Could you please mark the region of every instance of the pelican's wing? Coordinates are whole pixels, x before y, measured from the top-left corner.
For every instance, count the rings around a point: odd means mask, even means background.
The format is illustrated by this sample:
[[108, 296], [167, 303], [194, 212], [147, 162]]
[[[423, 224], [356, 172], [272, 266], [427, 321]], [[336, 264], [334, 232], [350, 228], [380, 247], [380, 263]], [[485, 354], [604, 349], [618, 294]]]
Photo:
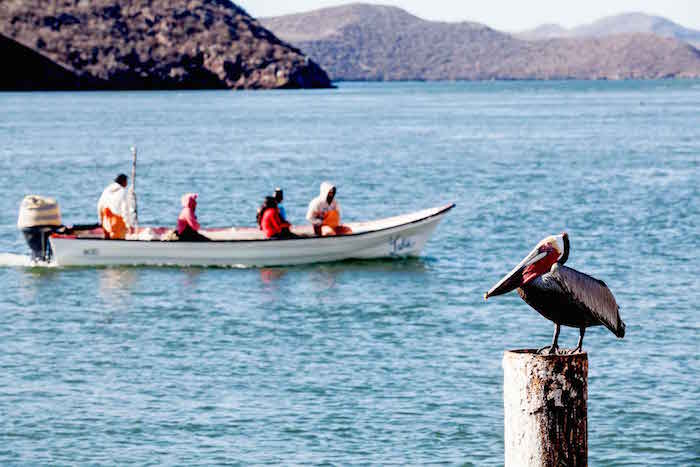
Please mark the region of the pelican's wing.
[[613, 295], [605, 283], [599, 280], [566, 266], [554, 267], [551, 273], [553, 277], [580, 305], [584, 307], [604, 325], [618, 337], [623, 337], [625, 333], [625, 325], [622, 321], [619, 314], [619, 308]]

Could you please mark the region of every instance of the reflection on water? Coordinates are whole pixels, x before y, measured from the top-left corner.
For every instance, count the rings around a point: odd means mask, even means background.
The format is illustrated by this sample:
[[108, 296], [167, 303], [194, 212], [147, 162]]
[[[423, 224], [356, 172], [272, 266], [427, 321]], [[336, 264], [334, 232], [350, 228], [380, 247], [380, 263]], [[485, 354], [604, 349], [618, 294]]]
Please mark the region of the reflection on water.
[[124, 297], [128, 294], [138, 279], [138, 270], [131, 268], [105, 268], [98, 271], [99, 277], [98, 285], [100, 297], [105, 301], [110, 302], [115, 300], [122, 301]]
[[336, 283], [337, 277], [342, 274], [354, 273], [425, 273], [428, 269], [428, 263], [432, 260], [425, 258], [404, 258], [400, 259], [350, 260], [336, 262], [286, 267], [266, 267], [260, 269], [260, 278], [263, 283], [269, 285], [282, 279], [288, 272], [309, 273], [318, 279], [318, 283], [325, 284], [325, 288], [332, 288]]
[[205, 269], [203, 268], [187, 268], [183, 270], [182, 286], [186, 288], [193, 288], [197, 286]]
[[25, 303], [35, 301], [39, 298], [44, 290], [49, 289], [53, 289], [56, 285], [55, 280], [61, 271], [53, 267], [37, 266], [32, 265], [30, 260], [30, 265], [24, 269], [24, 273], [19, 276], [19, 285], [16, 289], [19, 298]]
[[104, 323], [112, 323], [114, 319], [114, 314], [116, 310], [123, 309], [125, 304], [132, 289], [139, 279], [138, 271], [130, 268], [106, 268], [98, 270], [99, 279], [98, 282], [98, 293], [103, 302], [103, 306], [101, 308], [104, 312]]
[[[96, 290], [97, 295], [106, 305], [120, 307], [138, 288], [148, 288], [153, 285], [142, 281], [154, 281], [154, 271], [168, 277], [168, 282], [174, 282], [179, 290], [195, 290], [207, 272], [222, 271], [219, 267], [210, 268], [204, 267], [130, 267], [72, 267], [68, 268], [54, 267], [24, 267], [24, 274], [20, 275], [21, 285], [18, 290], [24, 300], [34, 300], [41, 289], [58, 287], [57, 281], [71, 283], [71, 276], [89, 274], [97, 279]], [[302, 282], [315, 293], [321, 293], [336, 287], [341, 276], [348, 275], [382, 274], [421, 275], [428, 271], [432, 260], [428, 258], [405, 258], [403, 259], [368, 260], [351, 260], [338, 262], [284, 267], [268, 267], [257, 269], [257, 275], [265, 291], [270, 292], [277, 291], [285, 279], [292, 277], [296, 287]], [[234, 269], [228, 272], [231, 276], [248, 275], [256, 269]]]
[[287, 269], [275, 268], [260, 268], [260, 277], [262, 282], [267, 285], [270, 285], [282, 278], [287, 272]]
[[350, 260], [328, 263], [298, 266], [293, 267], [293, 269], [303, 271], [316, 271], [335, 276], [344, 273], [362, 272], [373, 273], [423, 273], [428, 270], [428, 266], [433, 260], [429, 258], [399, 258], [395, 259], [359, 260]]
[[[127, 304], [138, 300], [133, 294], [140, 295], [141, 290], [161, 289], [163, 293], [199, 293], [198, 289], [206, 286], [206, 281], [213, 280], [223, 272], [237, 286], [254, 290], [256, 276], [266, 302], [273, 302], [294, 291], [307, 292], [319, 297], [322, 301], [326, 300], [325, 292], [335, 289], [343, 279], [343, 283], [369, 275], [409, 276], [422, 275], [428, 271], [433, 260], [429, 258], [404, 258], [377, 260], [351, 260], [338, 262], [295, 266], [234, 269], [215, 267], [70, 267], [39, 266], [27, 264], [21, 267], [22, 273], [17, 276], [19, 283], [15, 289], [18, 299], [24, 303], [36, 302], [44, 296], [49, 297], [58, 290], [74, 293], [77, 302], [92, 294], [102, 305], [103, 309], [118, 310]], [[207, 295], [227, 294], [229, 292], [215, 292], [208, 290]]]

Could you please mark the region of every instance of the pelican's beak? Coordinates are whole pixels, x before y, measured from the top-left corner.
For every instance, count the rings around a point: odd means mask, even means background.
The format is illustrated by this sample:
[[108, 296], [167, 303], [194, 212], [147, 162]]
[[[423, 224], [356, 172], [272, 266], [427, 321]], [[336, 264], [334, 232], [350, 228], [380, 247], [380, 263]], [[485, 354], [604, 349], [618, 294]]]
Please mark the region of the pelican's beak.
[[485, 300], [492, 296], [496, 296], [504, 294], [516, 289], [524, 284], [529, 277], [526, 277], [525, 270], [530, 266], [536, 263], [548, 255], [546, 251], [541, 252], [538, 248], [536, 248], [531, 252], [510, 272], [497, 283], [486, 293], [483, 295]]

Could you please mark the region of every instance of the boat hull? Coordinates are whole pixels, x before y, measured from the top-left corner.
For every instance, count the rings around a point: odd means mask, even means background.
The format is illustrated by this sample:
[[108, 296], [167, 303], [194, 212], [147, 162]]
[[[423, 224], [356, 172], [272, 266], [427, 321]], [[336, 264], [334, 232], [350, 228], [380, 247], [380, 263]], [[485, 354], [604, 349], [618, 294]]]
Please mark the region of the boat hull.
[[110, 240], [91, 238], [74, 238], [52, 237], [51, 241], [55, 262], [60, 266], [156, 265], [171, 266], [236, 266], [243, 267], [297, 265], [345, 260], [418, 256], [439, 222], [452, 206], [423, 211], [424, 216], [408, 215], [395, 218], [409, 220], [392, 226], [388, 220], [375, 222], [383, 227], [374, 231], [367, 227], [370, 223], [357, 224], [359, 232], [350, 235], [277, 240], [265, 239], [235, 240], [224, 240], [205, 242], [124, 240]]

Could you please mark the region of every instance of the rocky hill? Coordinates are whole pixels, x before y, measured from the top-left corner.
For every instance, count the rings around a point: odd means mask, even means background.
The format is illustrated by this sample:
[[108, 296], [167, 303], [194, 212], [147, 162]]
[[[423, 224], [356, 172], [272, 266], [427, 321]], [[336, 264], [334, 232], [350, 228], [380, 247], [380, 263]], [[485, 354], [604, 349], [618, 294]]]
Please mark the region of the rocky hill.
[[566, 37], [603, 37], [617, 34], [640, 33], [649, 33], [664, 37], [671, 37], [688, 43], [700, 49], [700, 31], [684, 27], [663, 17], [649, 15], [642, 13], [626, 13], [603, 18], [592, 23], [568, 29], [555, 24], [546, 24], [529, 31], [525, 31], [517, 34], [520, 38], [533, 40]]
[[650, 34], [627, 34], [604, 38], [574, 39], [565, 38], [536, 41], [526, 41], [477, 23], [449, 23], [423, 20], [395, 7], [355, 4], [286, 16], [261, 19], [261, 23], [280, 37], [301, 48], [325, 68], [334, 80], [434, 80], [531, 79], [603, 79], [700, 77], [700, 52], [683, 42]]
[[226, 0], [3, 0], [0, 4], [0, 59], [4, 64], [0, 80], [0, 89], [214, 89], [219, 88], [252, 89], [329, 87], [331, 83], [326, 72], [296, 48], [280, 40], [238, 6]]

